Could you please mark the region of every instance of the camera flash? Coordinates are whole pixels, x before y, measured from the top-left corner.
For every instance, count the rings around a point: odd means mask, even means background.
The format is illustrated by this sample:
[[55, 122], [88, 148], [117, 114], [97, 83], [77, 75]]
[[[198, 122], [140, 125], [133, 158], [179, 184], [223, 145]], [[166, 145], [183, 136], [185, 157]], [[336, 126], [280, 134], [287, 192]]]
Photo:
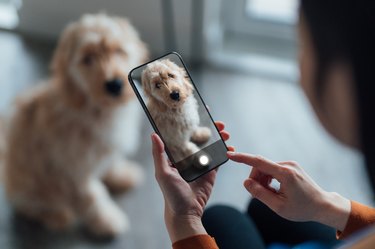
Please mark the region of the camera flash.
[[203, 155], [199, 157], [199, 162], [202, 166], [206, 166], [209, 162], [209, 158], [205, 155]]

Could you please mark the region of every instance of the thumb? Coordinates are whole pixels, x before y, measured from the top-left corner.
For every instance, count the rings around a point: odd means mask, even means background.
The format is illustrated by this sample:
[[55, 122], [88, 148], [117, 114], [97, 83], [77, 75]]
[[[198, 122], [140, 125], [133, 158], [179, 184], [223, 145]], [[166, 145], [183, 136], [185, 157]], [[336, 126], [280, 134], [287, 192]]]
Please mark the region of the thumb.
[[151, 135], [152, 145], [152, 150], [156, 173], [160, 173], [159, 174], [167, 171], [169, 167], [169, 166], [164, 155], [164, 145], [162, 141], [159, 136], [155, 133]]
[[275, 211], [282, 203], [282, 201], [278, 195], [265, 187], [256, 181], [250, 178], [249, 178], [244, 181], [244, 186], [251, 195], [262, 202], [270, 208]]

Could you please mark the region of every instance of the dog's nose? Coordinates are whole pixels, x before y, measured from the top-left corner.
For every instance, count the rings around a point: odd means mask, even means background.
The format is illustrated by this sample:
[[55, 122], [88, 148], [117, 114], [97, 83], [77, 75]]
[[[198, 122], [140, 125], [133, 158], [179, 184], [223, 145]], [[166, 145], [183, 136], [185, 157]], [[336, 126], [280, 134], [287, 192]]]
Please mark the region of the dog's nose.
[[108, 81], [105, 84], [105, 88], [107, 92], [114, 96], [118, 96], [122, 93], [121, 92], [123, 85], [123, 81], [121, 79], [115, 78], [115, 79]]
[[180, 97], [179, 92], [177, 91], [173, 91], [170, 95], [170, 97], [172, 100], [179, 101]]

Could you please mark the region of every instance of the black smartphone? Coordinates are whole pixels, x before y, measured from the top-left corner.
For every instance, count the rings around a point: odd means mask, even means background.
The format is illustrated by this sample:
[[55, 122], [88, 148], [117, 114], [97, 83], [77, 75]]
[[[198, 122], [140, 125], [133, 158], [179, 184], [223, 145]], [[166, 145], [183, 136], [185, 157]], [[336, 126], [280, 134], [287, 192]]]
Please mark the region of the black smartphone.
[[137, 67], [130, 71], [129, 76], [129, 81], [154, 129], [163, 141], [165, 145], [166, 152], [170, 160], [177, 169], [182, 177], [187, 181], [192, 181], [223, 164], [228, 160], [226, 153], [228, 150], [225, 143], [222, 139], [206, 106], [194, 83], [180, 55], [174, 51], [163, 56]]

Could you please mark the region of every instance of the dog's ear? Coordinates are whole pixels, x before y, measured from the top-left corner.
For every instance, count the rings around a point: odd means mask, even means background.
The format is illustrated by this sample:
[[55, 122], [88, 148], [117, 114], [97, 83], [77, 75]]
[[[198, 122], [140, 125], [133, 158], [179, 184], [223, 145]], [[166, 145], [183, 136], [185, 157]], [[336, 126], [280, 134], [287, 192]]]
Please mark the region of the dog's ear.
[[181, 75], [190, 82], [190, 78], [186, 70], [184, 70], [186, 69], [182, 67], [178, 67], [178, 71], [179, 70]]
[[141, 80], [142, 87], [146, 96], [150, 97], [151, 95], [151, 86], [149, 80], [150, 82], [150, 75], [147, 69], [147, 68], [142, 71]]
[[182, 67], [178, 67], [179, 70], [181, 75], [183, 76], [184, 80], [184, 85], [187, 91], [187, 92], [191, 93], [194, 89], [194, 88], [191, 82], [190, 78], [187, 73], [185, 69]]
[[175, 69], [178, 67], [176, 64], [169, 59], [165, 59], [161, 61], [161, 62], [170, 68]]
[[145, 43], [141, 40], [139, 35], [138, 33], [127, 19], [119, 17], [113, 17], [113, 20], [118, 23], [120, 27], [127, 35], [127, 41], [128, 43], [130, 38], [131, 39], [135, 46], [135, 48], [127, 52], [133, 53], [137, 53], [135, 54], [134, 54], [134, 58], [139, 58], [138, 65], [147, 62], [149, 59], [149, 52], [147, 47]]
[[74, 52], [77, 38], [77, 23], [72, 23], [67, 26], [64, 30], [61, 35], [56, 49], [53, 55], [52, 60], [50, 66], [51, 71], [54, 76], [63, 76], [67, 74], [66, 70], [68, 69], [68, 66]]
[[194, 88], [189, 78], [187, 77], [184, 78], [184, 83], [185, 83], [184, 85], [187, 91], [187, 92], [192, 93], [194, 89]]
[[76, 46], [80, 29], [80, 24], [76, 22], [68, 25], [62, 33], [59, 40], [58, 44], [53, 56], [50, 66], [52, 72], [53, 78], [53, 82], [61, 87], [62, 93], [69, 98], [69, 103], [72, 107], [79, 108], [85, 103], [85, 99], [81, 91], [77, 88], [73, 82], [69, 77], [68, 68], [76, 49], [75, 45]]

